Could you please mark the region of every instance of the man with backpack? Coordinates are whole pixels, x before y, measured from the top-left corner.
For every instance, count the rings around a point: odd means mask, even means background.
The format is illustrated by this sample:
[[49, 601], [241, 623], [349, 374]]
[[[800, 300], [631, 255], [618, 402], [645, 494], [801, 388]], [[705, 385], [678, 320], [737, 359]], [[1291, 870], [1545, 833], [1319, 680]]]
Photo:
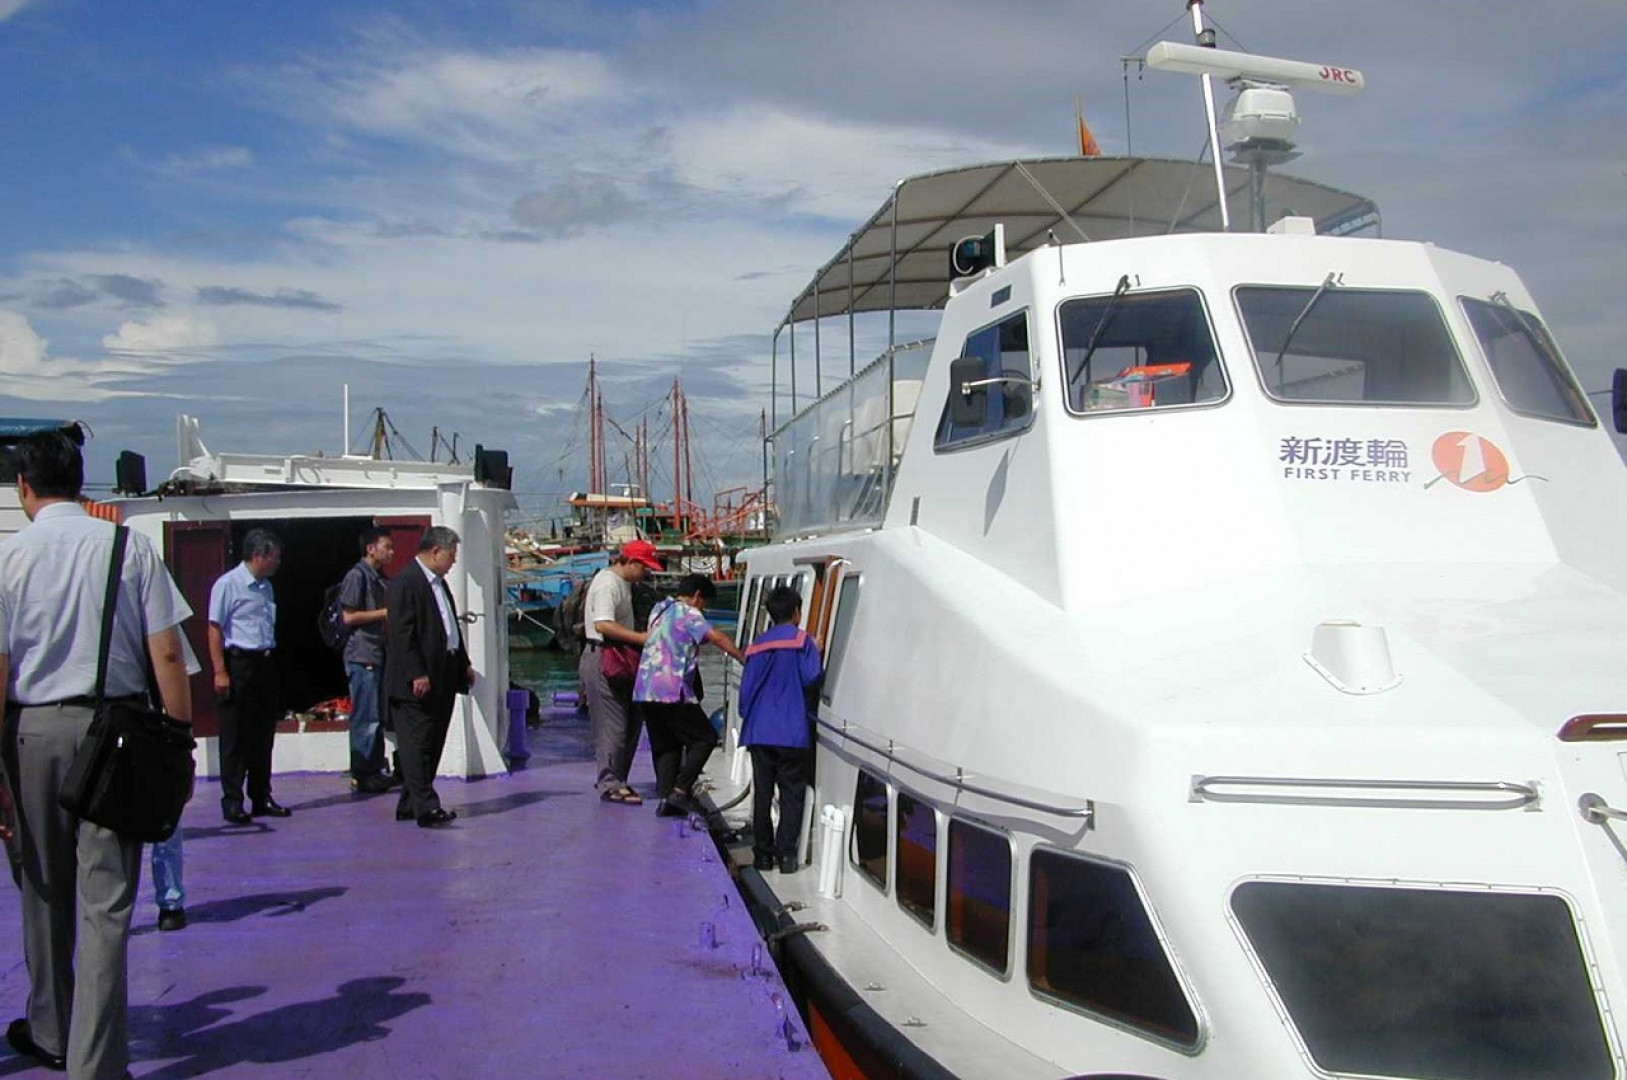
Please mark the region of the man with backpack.
[[384, 571], [393, 558], [393, 540], [387, 531], [371, 524], [360, 532], [361, 559], [346, 573], [339, 586], [338, 602], [347, 635], [343, 644], [343, 656], [349, 682], [351, 706], [349, 721], [351, 786], [362, 793], [381, 793], [390, 789], [400, 779], [385, 771], [385, 751], [381, 716], [386, 615]]

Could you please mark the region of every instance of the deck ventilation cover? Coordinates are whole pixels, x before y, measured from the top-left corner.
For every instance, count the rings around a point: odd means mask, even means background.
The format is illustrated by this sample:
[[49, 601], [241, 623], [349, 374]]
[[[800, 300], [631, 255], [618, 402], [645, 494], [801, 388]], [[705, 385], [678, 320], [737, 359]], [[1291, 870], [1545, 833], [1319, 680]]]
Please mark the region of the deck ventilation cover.
[[1376, 694], [1393, 688], [1403, 680], [1394, 670], [1384, 628], [1377, 626], [1366, 626], [1354, 621], [1335, 620], [1320, 623], [1313, 632], [1311, 647], [1304, 655], [1306, 662], [1334, 687], [1342, 692], [1355, 695]]

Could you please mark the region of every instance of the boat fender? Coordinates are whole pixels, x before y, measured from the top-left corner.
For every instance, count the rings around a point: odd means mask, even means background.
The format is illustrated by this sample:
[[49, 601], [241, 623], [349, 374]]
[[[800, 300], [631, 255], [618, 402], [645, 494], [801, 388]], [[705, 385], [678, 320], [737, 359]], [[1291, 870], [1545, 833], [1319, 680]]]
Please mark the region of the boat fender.
[[821, 897], [834, 899], [841, 897], [845, 825], [847, 816], [843, 809], [827, 803], [822, 807], [820, 815], [820, 847], [818, 892]]

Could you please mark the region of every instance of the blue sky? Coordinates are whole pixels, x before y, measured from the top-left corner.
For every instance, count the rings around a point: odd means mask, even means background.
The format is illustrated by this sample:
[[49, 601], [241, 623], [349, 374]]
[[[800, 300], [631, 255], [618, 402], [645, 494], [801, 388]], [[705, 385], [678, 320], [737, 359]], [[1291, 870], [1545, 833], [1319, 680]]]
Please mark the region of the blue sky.
[[[1072, 100], [1079, 95], [1106, 154], [1127, 146], [1122, 56], [1157, 34], [1188, 40], [1181, 3], [924, 0], [644, 3], [421, 3], [0, 0], [0, 394], [0, 414], [76, 416], [92, 424], [92, 478], [107, 481], [118, 449], [143, 451], [153, 480], [175, 467], [174, 415], [201, 416], [203, 439], [217, 451], [338, 452], [342, 385], [350, 383], [355, 422], [380, 405], [420, 451], [434, 428], [508, 450], [532, 503], [581, 483], [579, 400], [589, 354], [603, 361], [612, 413], [628, 427], [646, 410], [661, 431], [660, 398], [678, 374], [690, 395], [700, 489], [746, 482], [756, 469], [756, 414], [767, 398], [769, 335], [793, 294], [903, 175], [1005, 156], [1070, 153]], [[1510, 263], [1521, 271], [1590, 390], [1618, 363], [1627, 180], [1627, 6], [1616, 0], [1573, 0], [1563, 5], [1461, 0], [1211, 0], [1207, 9], [1236, 47], [1363, 68], [1370, 88], [1356, 99], [1301, 97], [1303, 159], [1290, 170], [1377, 199], [1388, 236], [1425, 239]], [[1191, 80], [1153, 74], [1129, 82], [1135, 152], [1189, 158], [1203, 142]]]

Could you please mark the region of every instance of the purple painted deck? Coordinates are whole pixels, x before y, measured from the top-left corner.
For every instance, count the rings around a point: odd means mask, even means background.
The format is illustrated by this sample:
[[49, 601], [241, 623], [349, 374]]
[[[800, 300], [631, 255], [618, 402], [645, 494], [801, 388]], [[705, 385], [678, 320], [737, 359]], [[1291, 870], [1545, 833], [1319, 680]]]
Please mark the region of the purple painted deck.
[[[137, 1078], [462, 1078], [827, 1078], [711, 840], [679, 819], [657, 819], [651, 801], [636, 809], [601, 803], [591, 789], [593, 770], [585, 720], [557, 712], [531, 734], [530, 768], [501, 779], [437, 782], [444, 804], [461, 815], [448, 830], [426, 830], [393, 820], [394, 794], [357, 798], [335, 774], [278, 777], [275, 796], [296, 811], [289, 819], [239, 828], [222, 827], [212, 782], [203, 782], [185, 820], [188, 928], [160, 935], [146, 864], [130, 950], [133, 1072]], [[26, 992], [17, 893], [0, 888], [0, 1022], [21, 1014]], [[0, 1042], [0, 1078], [23, 1073], [25, 1063]], [[641, 749], [633, 780], [648, 792], [649, 760]]]

